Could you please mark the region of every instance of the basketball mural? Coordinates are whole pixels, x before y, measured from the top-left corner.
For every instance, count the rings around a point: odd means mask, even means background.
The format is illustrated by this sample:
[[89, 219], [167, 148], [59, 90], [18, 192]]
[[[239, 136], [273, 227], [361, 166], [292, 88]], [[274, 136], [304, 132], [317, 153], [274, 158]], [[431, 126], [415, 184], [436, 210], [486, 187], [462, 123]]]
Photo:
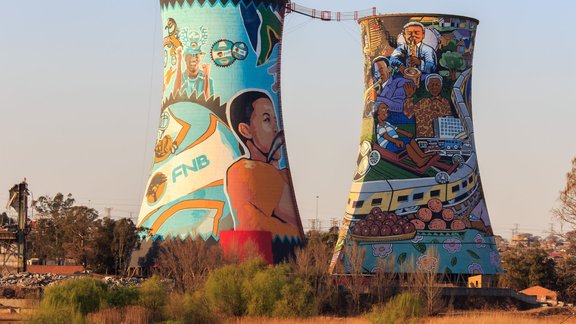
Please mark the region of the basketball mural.
[[152, 168], [139, 215], [139, 225], [149, 229], [154, 238], [192, 237], [210, 241], [254, 240], [269, 260], [279, 261], [285, 258], [303, 238], [303, 232], [294, 194], [285, 145], [280, 100], [280, 54], [285, 2], [269, 0], [205, 1], [187, 0], [160, 0], [164, 38], [164, 71], [161, 115]]
[[471, 77], [474, 42], [478, 21], [468, 17], [433, 15], [381, 15], [359, 19], [365, 64], [365, 89], [360, 146], [356, 169], [343, 223], [331, 265], [331, 271], [336, 272], [336, 264], [343, 262], [342, 271], [348, 272], [346, 250], [357, 245], [363, 256], [363, 272], [375, 272], [384, 261], [391, 266], [386, 271], [417, 271], [437, 266], [439, 273], [470, 274], [493, 274], [500, 271], [500, 264], [481, 184], [474, 141], [471, 100]]

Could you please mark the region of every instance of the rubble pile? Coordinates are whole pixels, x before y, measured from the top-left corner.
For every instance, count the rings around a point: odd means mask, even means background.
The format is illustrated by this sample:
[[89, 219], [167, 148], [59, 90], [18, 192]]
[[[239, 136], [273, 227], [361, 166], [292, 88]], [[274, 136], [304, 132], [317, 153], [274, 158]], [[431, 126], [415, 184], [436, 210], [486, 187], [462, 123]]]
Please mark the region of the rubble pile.
[[[58, 281], [70, 278], [76, 278], [82, 276], [86, 276], [86, 274], [80, 275], [49, 274], [31, 273], [24, 272], [20, 273], [7, 274], [3, 276], [0, 276], [0, 287], [7, 287], [11, 286], [32, 288], [48, 286]], [[116, 277], [109, 276], [104, 277], [97, 276], [100, 278], [109, 286], [119, 287], [120, 286], [138, 286], [146, 279], [140, 278]]]
[[70, 275], [43, 274], [31, 273], [22, 272], [22, 273], [7, 274], [7, 275], [0, 277], [0, 286], [9, 286], [32, 287], [44, 287], [51, 284], [51, 283], [71, 277]]
[[118, 287], [119, 286], [140, 286], [141, 283], [145, 281], [145, 279], [143, 278], [127, 277], [104, 277], [103, 280], [110, 286]]

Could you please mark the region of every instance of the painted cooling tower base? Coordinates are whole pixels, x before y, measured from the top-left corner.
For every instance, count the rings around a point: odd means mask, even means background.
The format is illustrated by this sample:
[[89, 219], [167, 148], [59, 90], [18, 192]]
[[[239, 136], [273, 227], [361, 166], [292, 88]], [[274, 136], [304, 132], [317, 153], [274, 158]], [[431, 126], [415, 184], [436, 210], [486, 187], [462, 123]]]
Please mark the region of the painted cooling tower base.
[[432, 14], [394, 14], [366, 17], [359, 20], [363, 49], [365, 76], [364, 104], [362, 108], [362, 126], [357, 166], [331, 266], [331, 272], [357, 273], [392, 272], [434, 272], [452, 275], [496, 274], [502, 271], [480, 178], [472, 119], [471, 95], [473, 50], [478, 21], [467, 17]]
[[160, 0], [163, 32], [164, 73], [162, 85], [162, 103], [152, 166], [140, 210], [138, 226], [149, 230], [148, 234], [156, 240], [148, 243], [152, 249], [166, 239], [200, 239], [212, 244], [220, 243], [225, 251], [254, 242], [258, 252], [268, 262], [280, 262], [292, 255], [304, 236], [291, 178], [282, 119], [280, 76], [282, 35], [286, 0]]
[[221, 231], [220, 236], [220, 244], [225, 256], [228, 257], [235, 255], [242, 261], [247, 257], [251, 257], [253, 252], [258, 255], [269, 264], [272, 264], [274, 259], [273, 256], [271, 243], [272, 239], [271, 233], [268, 231]]

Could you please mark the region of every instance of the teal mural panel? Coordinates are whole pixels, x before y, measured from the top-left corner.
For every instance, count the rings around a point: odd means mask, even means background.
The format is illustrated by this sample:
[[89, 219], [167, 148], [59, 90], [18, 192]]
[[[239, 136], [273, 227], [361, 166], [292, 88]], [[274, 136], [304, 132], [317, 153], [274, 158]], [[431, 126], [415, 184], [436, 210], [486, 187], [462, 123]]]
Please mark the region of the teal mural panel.
[[155, 238], [188, 237], [219, 241], [223, 233], [231, 231], [255, 232], [269, 232], [276, 247], [290, 246], [301, 242], [303, 233], [292, 185], [284, 137], [280, 99], [280, 55], [285, 1], [246, 0], [240, 1], [160, 0], [163, 32], [163, 74], [161, 115], [152, 168], [139, 214], [139, 226], [149, 228]]

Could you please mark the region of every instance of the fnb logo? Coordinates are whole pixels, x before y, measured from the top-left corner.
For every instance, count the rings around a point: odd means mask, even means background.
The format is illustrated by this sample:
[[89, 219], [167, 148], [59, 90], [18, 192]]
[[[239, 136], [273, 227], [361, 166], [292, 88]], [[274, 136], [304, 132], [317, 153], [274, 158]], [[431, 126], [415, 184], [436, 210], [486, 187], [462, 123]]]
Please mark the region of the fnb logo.
[[183, 164], [173, 169], [172, 173], [173, 183], [175, 183], [178, 177], [181, 176], [188, 177], [189, 172], [196, 172], [203, 169], [208, 166], [210, 163], [205, 154], [192, 159], [192, 165]]

